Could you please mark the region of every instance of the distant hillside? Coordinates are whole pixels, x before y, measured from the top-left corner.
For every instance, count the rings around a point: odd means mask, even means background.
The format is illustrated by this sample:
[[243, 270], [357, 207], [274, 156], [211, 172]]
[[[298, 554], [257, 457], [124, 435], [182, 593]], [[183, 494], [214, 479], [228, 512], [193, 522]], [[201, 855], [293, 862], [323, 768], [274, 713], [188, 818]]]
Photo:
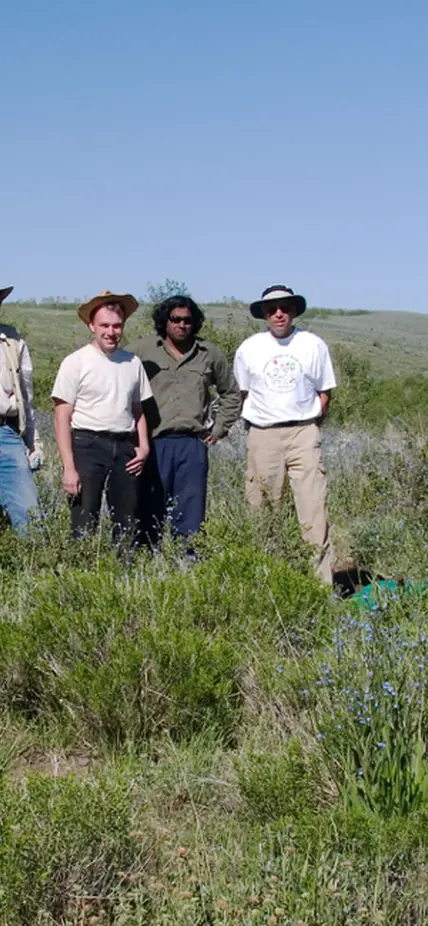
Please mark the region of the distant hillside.
[[[370, 361], [373, 375], [378, 378], [388, 378], [399, 375], [428, 372], [428, 315], [404, 312], [379, 312], [311, 307], [298, 322], [324, 338], [328, 344], [344, 344], [352, 348], [358, 355]], [[87, 339], [87, 331], [76, 316], [76, 303], [61, 303], [54, 300], [45, 303], [6, 303], [2, 308], [2, 318], [15, 323], [23, 330], [34, 353], [34, 359], [55, 361], [68, 352], [82, 345]], [[230, 304], [225, 303], [209, 304], [204, 307], [207, 319], [215, 325], [231, 324], [238, 329], [248, 332], [249, 323], [258, 324], [251, 319], [247, 304], [235, 301]], [[139, 333], [151, 328], [150, 305], [143, 306], [127, 325], [126, 333], [129, 342]]]

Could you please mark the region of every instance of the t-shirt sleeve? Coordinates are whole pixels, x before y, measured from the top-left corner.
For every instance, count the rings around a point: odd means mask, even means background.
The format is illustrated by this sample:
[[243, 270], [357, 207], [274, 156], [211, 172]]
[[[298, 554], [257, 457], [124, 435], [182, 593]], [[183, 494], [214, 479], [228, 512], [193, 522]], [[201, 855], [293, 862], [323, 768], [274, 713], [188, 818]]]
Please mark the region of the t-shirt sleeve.
[[79, 378], [79, 362], [77, 357], [72, 354], [65, 358], [62, 362], [58, 371], [53, 388], [50, 396], [55, 399], [59, 399], [73, 406], [75, 405], [78, 390]]
[[138, 363], [138, 384], [139, 382], [138, 391], [136, 397], [137, 401], [143, 402], [149, 399], [153, 395], [149, 380], [142, 363], [138, 358], [136, 358]]
[[235, 354], [234, 365], [233, 369], [235, 378], [241, 391], [246, 393], [249, 389], [249, 375], [244, 358], [242, 348], [239, 348]]
[[324, 392], [336, 387], [337, 384], [328, 347], [323, 341], [319, 341], [315, 364], [315, 371], [314, 381], [315, 387], [318, 392]]

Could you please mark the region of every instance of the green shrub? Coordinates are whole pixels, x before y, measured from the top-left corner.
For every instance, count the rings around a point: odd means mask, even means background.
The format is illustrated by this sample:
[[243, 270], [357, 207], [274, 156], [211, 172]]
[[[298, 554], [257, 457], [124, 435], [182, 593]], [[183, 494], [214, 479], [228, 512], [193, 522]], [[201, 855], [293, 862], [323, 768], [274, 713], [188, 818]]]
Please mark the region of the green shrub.
[[54, 406], [51, 394], [55, 379], [62, 357], [58, 357], [56, 353], [51, 355], [35, 366], [33, 379], [34, 395], [34, 406], [39, 411], [47, 411], [52, 412]]
[[71, 569], [63, 576], [41, 578], [35, 586], [29, 610], [20, 623], [0, 622], [1, 641], [0, 664], [3, 681], [1, 696], [3, 702], [32, 717], [61, 717], [64, 729], [76, 731], [83, 725], [89, 738], [102, 739], [117, 744], [150, 736], [167, 728], [173, 736], [184, 735], [215, 723], [228, 741], [238, 732], [240, 719], [240, 678], [259, 654], [289, 647], [289, 633], [313, 628], [313, 621], [326, 613], [327, 594], [314, 580], [300, 576], [281, 561], [251, 548], [231, 548], [194, 567], [191, 571], [177, 571], [166, 578], [149, 572], [134, 575], [132, 581], [107, 567], [94, 574]]
[[334, 390], [328, 420], [338, 426], [347, 425], [351, 423], [360, 423], [365, 421], [366, 412], [373, 386], [369, 362], [360, 357], [345, 346], [336, 344], [332, 348], [332, 358], [338, 384], [338, 388]]
[[150, 861], [151, 843], [149, 834], [132, 835], [132, 807], [135, 779], [117, 773], [113, 777], [103, 776], [82, 781], [70, 775], [66, 778], [51, 780], [36, 774], [30, 775], [16, 785], [1, 783], [0, 825], [2, 836], [0, 848], [0, 919], [9, 926], [33, 926], [37, 923], [87, 922], [90, 914], [97, 915], [102, 909], [110, 921], [120, 887], [124, 888], [129, 877], [141, 879]]
[[160, 608], [152, 620], [153, 603], [142, 585], [136, 594], [122, 581], [106, 573], [91, 575], [70, 571], [68, 578], [42, 580], [35, 595], [34, 609], [19, 626], [3, 625], [4, 645], [2, 651], [3, 677], [8, 680], [5, 696], [9, 704], [31, 716], [62, 716], [66, 727], [76, 730], [83, 724], [88, 736], [118, 744], [160, 732], [166, 726], [173, 732], [190, 730], [201, 726], [211, 719], [217, 719], [225, 734], [229, 734], [237, 692], [237, 655], [225, 637], [220, 634], [209, 636], [195, 626], [188, 612], [181, 614], [172, 605], [162, 614], [162, 587], [158, 591]]
[[386, 422], [399, 420], [401, 425], [409, 427], [412, 423], [425, 426], [428, 415], [427, 402], [426, 398], [428, 385], [426, 376], [416, 374], [411, 376], [394, 376], [390, 378], [372, 383], [369, 396], [365, 406], [366, 424], [373, 427]]
[[233, 363], [234, 357], [237, 350], [244, 340], [260, 330], [260, 326], [249, 318], [247, 324], [238, 328], [234, 323], [233, 315], [227, 315], [226, 325], [215, 325], [211, 320], [205, 321], [200, 335], [215, 344], [222, 350], [231, 364]]
[[280, 818], [295, 817], [304, 811], [315, 810], [319, 804], [321, 795], [320, 790], [321, 786], [319, 764], [314, 755], [305, 755], [301, 742], [296, 737], [292, 737], [284, 744], [282, 752], [275, 754], [264, 752], [259, 754], [251, 753], [237, 764], [240, 791], [245, 801], [250, 818], [264, 822], [276, 820]]

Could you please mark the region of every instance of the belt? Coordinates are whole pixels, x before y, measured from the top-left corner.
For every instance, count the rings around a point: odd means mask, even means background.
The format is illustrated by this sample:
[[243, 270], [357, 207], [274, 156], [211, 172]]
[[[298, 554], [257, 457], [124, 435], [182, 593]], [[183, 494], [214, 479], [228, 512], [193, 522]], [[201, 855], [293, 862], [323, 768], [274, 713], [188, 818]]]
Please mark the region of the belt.
[[133, 440], [136, 436], [136, 431], [116, 432], [104, 430], [102, 431], [96, 431], [91, 429], [75, 428], [72, 431], [72, 435], [85, 434], [83, 435], [120, 440]]
[[249, 422], [250, 427], [253, 427], [257, 429], [266, 430], [276, 428], [283, 428], [303, 426], [310, 425], [320, 421], [317, 419], [313, 418], [315, 419], [297, 420], [288, 421], [284, 422], [274, 423], [270, 425], [262, 426]]
[[14, 430], [18, 432], [19, 428], [18, 416], [8, 416], [0, 415], [0, 426], [9, 426]]

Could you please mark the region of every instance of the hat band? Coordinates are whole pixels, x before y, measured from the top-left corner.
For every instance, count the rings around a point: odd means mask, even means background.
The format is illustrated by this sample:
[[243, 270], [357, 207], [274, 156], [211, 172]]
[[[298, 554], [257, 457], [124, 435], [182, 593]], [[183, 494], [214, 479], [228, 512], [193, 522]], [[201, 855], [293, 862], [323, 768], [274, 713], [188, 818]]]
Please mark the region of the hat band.
[[295, 297], [293, 293], [289, 291], [280, 290], [276, 290], [269, 293], [262, 297], [261, 301], [263, 302], [276, 299], [291, 298]]

